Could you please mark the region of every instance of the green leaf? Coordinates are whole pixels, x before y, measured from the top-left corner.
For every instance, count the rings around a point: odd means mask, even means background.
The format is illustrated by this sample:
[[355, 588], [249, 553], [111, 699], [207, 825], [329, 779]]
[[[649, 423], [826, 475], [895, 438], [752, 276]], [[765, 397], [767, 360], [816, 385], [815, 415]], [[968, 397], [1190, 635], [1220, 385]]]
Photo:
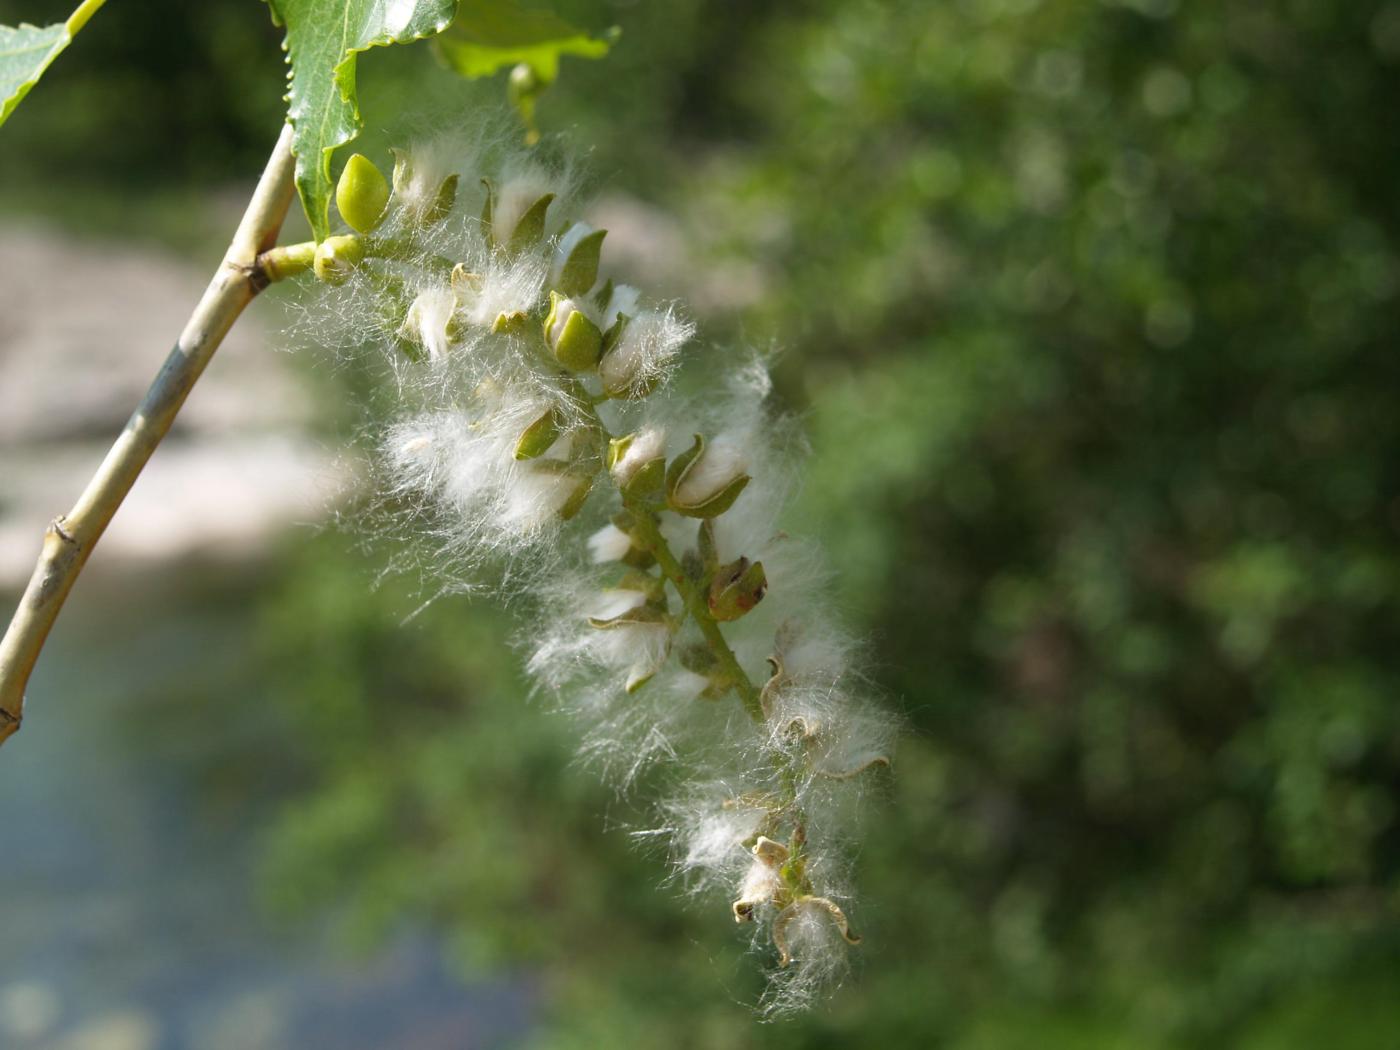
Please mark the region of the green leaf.
[[323, 240], [329, 233], [328, 207], [331, 194], [330, 160], [333, 150], [357, 137], [361, 124], [356, 95], [356, 55], [371, 47], [410, 42], [440, 33], [450, 22], [457, 4], [455, 0], [267, 0], [275, 23], [286, 26], [285, 48], [289, 63], [288, 119], [294, 128], [293, 151], [296, 158], [296, 185], [316, 240]]
[[14, 27], [0, 25], [0, 124], [4, 123], [49, 66], [67, 46], [96, 10], [101, 7], [104, 0], [84, 0], [66, 22], [42, 27], [25, 24]]
[[461, 75], [471, 78], [488, 76], [506, 66], [525, 64], [534, 72], [542, 89], [557, 77], [560, 56], [567, 54], [588, 58], [600, 58], [606, 54], [617, 34], [616, 29], [601, 37], [594, 37], [550, 12], [524, 7], [512, 0], [462, 0], [456, 19], [436, 41], [439, 50], [448, 64]]

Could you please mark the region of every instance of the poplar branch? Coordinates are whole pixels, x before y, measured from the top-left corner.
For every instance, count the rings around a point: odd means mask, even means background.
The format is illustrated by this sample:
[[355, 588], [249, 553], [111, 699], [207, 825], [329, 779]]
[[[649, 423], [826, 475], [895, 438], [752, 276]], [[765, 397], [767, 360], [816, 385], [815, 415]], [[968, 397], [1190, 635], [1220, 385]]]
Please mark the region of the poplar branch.
[[0, 745], [20, 728], [27, 683], [47, 637], [73, 585], [96, 544], [162, 438], [166, 434], [189, 393], [222, 340], [248, 303], [279, 274], [261, 265], [260, 254], [273, 248], [294, 192], [290, 125], [285, 125], [223, 260], [160, 371], [72, 510], [49, 523], [35, 569], [0, 645]]

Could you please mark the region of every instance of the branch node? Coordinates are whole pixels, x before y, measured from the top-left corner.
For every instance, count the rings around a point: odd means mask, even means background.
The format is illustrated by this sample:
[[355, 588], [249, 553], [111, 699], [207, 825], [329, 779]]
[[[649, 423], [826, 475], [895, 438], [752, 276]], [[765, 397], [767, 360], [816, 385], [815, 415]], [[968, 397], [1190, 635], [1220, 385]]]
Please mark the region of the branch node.
[[272, 282], [272, 278], [262, 263], [261, 257], [257, 257], [249, 262], [229, 262], [228, 265], [235, 275], [248, 283], [253, 295], [256, 295], [267, 288]]
[[65, 527], [67, 519], [65, 515], [60, 514], [50, 521], [49, 531], [71, 546], [78, 546], [77, 540], [69, 533]]

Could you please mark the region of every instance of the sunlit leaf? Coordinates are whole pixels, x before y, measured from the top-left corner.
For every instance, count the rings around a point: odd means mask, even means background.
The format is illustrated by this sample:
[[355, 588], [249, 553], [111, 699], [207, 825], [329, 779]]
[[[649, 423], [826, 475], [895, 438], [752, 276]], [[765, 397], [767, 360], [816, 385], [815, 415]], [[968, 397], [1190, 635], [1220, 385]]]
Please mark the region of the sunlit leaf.
[[0, 124], [4, 123], [49, 66], [102, 4], [103, 0], [85, 0], [66, 22], [41, 27], [25, 24], [16, 27], [0, 26]]
[[333, 150], [357, 137], [361, 124], [356, 95], [356, 54], [375, 46], [409, 42], [439, 33], [451, 22], [457, 0], [268, 0], [275, 22], [285, 26], [289, 66], [288, 118], [294, 128], [293, 151], [296, 157], [296, 185], [317, 241], [329, 234], [328, 208], [332, 189], [330, 163]]
[[506, 66], [528, 65], [543, 87], [557, 77], [560, 57], [567, 54], [598, 59], [606, 54], [616, 36], [615, 30], [601, 37], [594, 37], [551, 12], [525, 7], [511, 0], [463, 0], [454, 23], [437, 39], [440, 52], [451, 67], [462, 75], [473, 78], [487, 76]]

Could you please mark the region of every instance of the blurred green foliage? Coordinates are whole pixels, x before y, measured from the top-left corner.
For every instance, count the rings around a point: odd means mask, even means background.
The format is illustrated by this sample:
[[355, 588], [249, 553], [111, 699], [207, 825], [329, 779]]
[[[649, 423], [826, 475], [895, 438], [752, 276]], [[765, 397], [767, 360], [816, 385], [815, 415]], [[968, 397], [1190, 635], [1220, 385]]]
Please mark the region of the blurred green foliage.
[[[930, 1046], [980, 1048], [1392, 1047], [1400, 1037], [1400, 423], [1395, 325], [1400, 277], [1400, 158], [1386, 119], [1400, 109], [1400, 3], [1320, 0], [920, 0], [646, 4], [559, 3], [578, 25], [624, 27], [606, 62], [569, 64], [538, 117], [592, 152], [604, 180], [680, 216], [691, 273], [727, 275], [745, 291], [705, 320], [708, 335], [780, 343], [779, 396], [806, 417], [813, 448], [802, 521], [833, 553], [843, 601], [870, 638], [878, 677], [911, 724], [886, 800], [869, 813], [859, 923], [867, 937], [853, 982], [811, 1019], [761, 1029], [733, 1002], [754, 996], [758, 981], [720, 902], [684, 907], [625, 832], [646, 818], [571, 765], [568, 726], [526, 699], [504, 617], [488, 603], [449, 597], [414, 618], [412, 580], [369, 589], [376, 564], [330, 536], [287, 554], [261, 616], [260, 676], [285, 712], [305, 798], [282, 815], [269, 839], [268, 895], [294, 914], [338, 909], [358, 937], [414, 916], [440, 925], [462, 970], [519, 966], [542, 976], [549, 1013], [536, 1041], [545, 1047]], [[207, 99], [172, 90], [166, 127], [99, 126], [99, 100], [69, 104], [58, 146], [38, 121], [42, 96], [110, 84], [78, 48], [6, 128], [7, 164], [115, 163], [146, 179], [156, 139], [167, 187], [265, 150], [277, 97], [273, 33], [239, 4], [174, 5], [213, 70], [235, 70]], [[418, 56], [367, 57], [360, 88], [372, 126], [404, 104], [415, 118], [464, 90]], [[139, 95], [141, 55], [121, 67]]]

